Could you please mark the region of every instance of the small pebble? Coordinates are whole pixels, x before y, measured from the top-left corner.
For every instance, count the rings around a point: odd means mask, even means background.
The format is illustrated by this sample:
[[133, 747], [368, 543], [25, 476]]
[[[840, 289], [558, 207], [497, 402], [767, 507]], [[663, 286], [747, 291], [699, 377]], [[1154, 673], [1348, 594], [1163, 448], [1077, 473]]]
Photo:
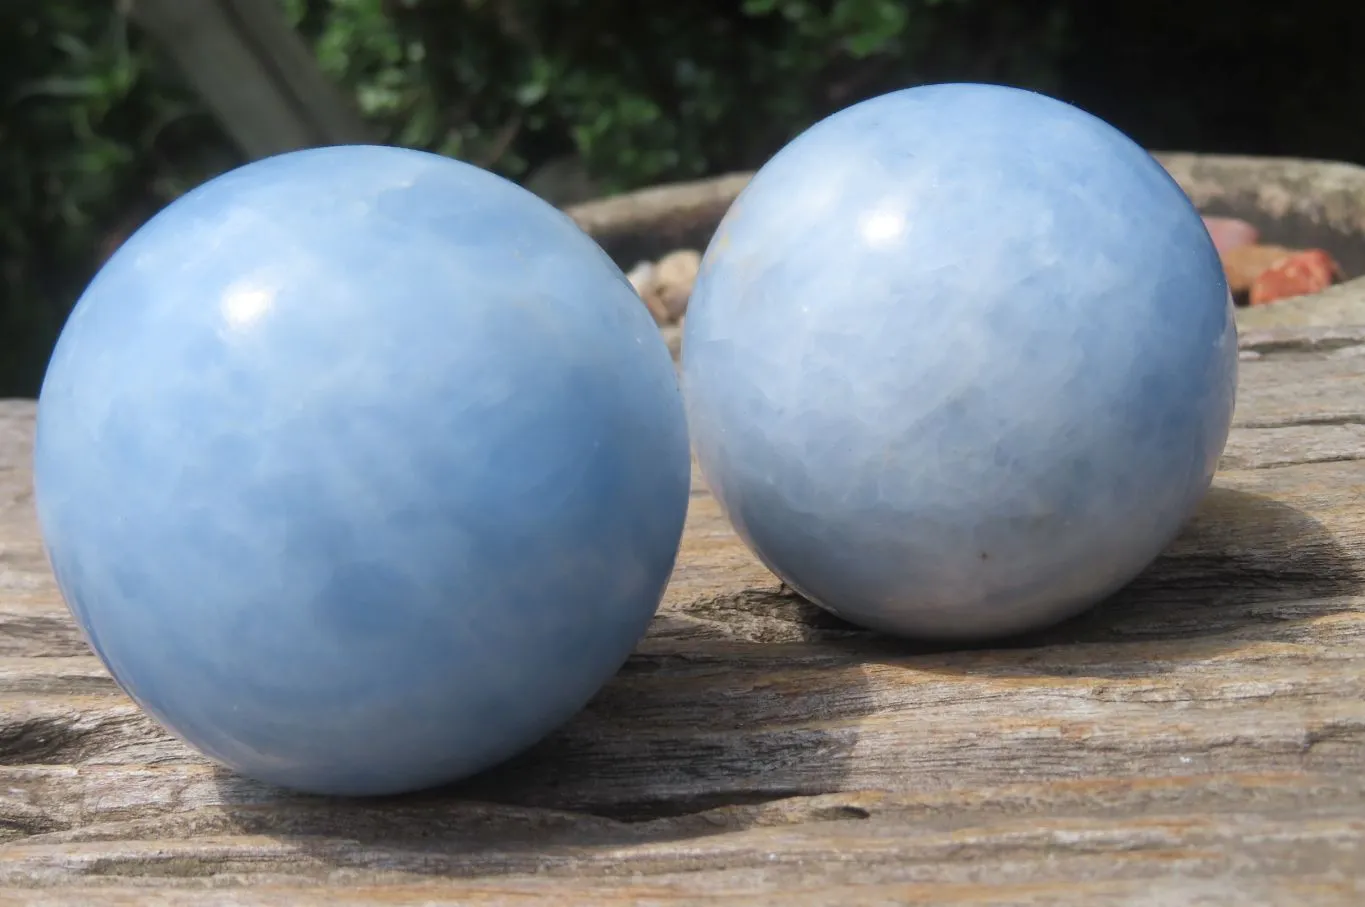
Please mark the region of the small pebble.
[[639, 262], [626, 276], [660, 325], [679, 323], [684, 313], [700, 268], [701, 254], [694, 250], [685, 249], [671, 252], [656, 263]]
[[1248, 301], [1250, 305], [1261, 305], [1284, 299], [1316, 293], [1326, 289], [1342, 277], [1341, 267], [1322, 249], [1310, 249], [1292, 253], [1279, 259], [1256, 277], [1249, 289]]
[[1256, 227], [1244, 220], [1228, 217], [1204, 216], [1204, 224], [1220, 254], [1235, 248], [1257, 244], [1259, 240], [1259, 232]]
[[655, 273], [656, 286], [662, 306], [668, 313], [671, 321], [678, 321], [684, 314], [694, 285], [700, 270], [701, 255], [697, 250], [686, 249], [672, 252], [657, 263]]
[[652, 262], [640, 261], [626, 275], [627, 279], [659, 325], [668, 324], [667, 313], [658, 303], [653, 289], [654, 285], [656, 268]]

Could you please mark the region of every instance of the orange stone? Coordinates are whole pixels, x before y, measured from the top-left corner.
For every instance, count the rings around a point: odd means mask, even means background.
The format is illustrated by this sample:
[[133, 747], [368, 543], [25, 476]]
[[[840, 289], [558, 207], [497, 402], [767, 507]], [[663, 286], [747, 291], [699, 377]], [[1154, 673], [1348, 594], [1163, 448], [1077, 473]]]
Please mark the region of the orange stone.
[[1295, 254], [1297, 250], [1281, 246], [1252, 244], [1239, 246], [1223, 251], [1220, 256], [1231, 290], [1236, 297], [1246, 294], [1259, 276], [1278, 262]]
[[1260, 305], [1283, 299], [1306, 295], [1324, 290], [1343, 276], [1340, 267], [1325, 250], [1311, 249], [1293, 253], [1278, 260], [1256, 277], [1250, 287], [1248, 301], [1250, 305]]

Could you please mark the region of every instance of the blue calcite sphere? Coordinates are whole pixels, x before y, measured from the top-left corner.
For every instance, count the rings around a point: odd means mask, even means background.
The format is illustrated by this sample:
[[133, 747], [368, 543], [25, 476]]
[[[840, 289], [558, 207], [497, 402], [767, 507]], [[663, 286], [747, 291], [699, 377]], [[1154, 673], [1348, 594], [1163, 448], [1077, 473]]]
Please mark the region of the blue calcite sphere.
[[1154, 159], [1113, 127], [1071, 106], [1038, 94], [995, 86], [950, 83], [904, 90], [857, 104], [815, 125], [768, 161], [732, 206], [707, 250], [689, 308], [683, 339], [684, 383], [693, 440], [705, 476], [738, 532], [764, 562], [794, 589], [849, 621], [895, 635], [969, 641], [1037, 628], [1083, 610], [1133, 579], [1170, 542], [1205, 494], [1227, 436], [1234, 402], [1237, 353], [1232, 303], [1217, 253], [1193, 205]]
[[689, 496], [690, 461], [684, 409], [672, 360], [649, 314], [618, 269], [567, 217], [517, 186], [469, 165], [425, 153], [381, 147], [339, 147], [283, 155], [232, 171], [178, 200], [136, 233], [100, 271], [66, 323], [41, 390], [35, 460], [37, 508], [52, 566], [69, 607], [113, 677], [151, 716], [211, 757], [248, 776], [309, 792], [356, 795], [397, 793], [458, 779], [521, 751], [575, 714], [619, 668], [652, 619], [674, 562]]

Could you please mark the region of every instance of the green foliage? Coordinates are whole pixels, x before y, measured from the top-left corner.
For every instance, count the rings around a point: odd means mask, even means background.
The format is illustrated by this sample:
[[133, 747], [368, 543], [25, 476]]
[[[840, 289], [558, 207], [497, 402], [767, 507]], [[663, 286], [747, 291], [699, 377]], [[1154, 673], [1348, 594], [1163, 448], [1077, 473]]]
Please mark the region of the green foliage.
[[[347, 89], [387, 141], [456, 156], [520, 179], [549, 162], [573, 161], [605, 191], [757, 165], [786, 139], [820, 116], [872, 93], [946, 75], [1049, 87], [1063, 20], [1039, 14], [1061, 2], [1004, 4], [975, 0], [701, 0], [690, 3], [644, 3], [634, 0], [280, 0], [289, 19], [310, 42], [323, 69]], [[0, 183], [0, 394], [34, 393], [52, 342], [74, 299], [108, 251], [145, 216], [196, 183], [239, 162], [239, 155], [181, 77], [111, 3], [85, 0], [8, 0], [0, 6]]]
[[231, 165], [237, 157], [174, 73], [165, 72], [110, 4], [10, 0], [0, 12], [0, 273], [0, 395], [34, 392], [51, 345], [75, 296], [104, 252], [112, 232], [210, 174]]
[[859, 98], [949, 72], [970, 72], [980, 78], [1048, 88], [1049, 66], [1064, 36], [1061, 19], [978, 0], [703, 0], [690, 4], [641, 3], [636, 0], [330, 0], [292, 0], [289, 11], [313, 41], [324, 67], [354, 92], [368, 117], [387, 126], [390, 141], [442, 151], [518, 177], [548, 159], [569, 153], [581, 160], [603, 188], [616, 189], [756, 165], [788, 138], [815, 119]]

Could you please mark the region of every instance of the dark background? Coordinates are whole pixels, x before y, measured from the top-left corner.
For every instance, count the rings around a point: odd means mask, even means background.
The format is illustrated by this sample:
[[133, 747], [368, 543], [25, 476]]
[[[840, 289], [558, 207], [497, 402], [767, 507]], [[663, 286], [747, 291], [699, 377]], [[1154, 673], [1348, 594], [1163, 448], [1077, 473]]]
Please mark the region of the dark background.
[[[872, 94], [925, 81], [978, 80], [1032, 87], [1071, 101], [1109, 120], [1149, 148], [1365, 161], [1365, 2], [1194, 0], [696, 0], [687, 4], [630, 0], [280, 0], [328, 74], [346, 90], [385, 141], [453, 154], [522, 181], [559, 204], [649, 184], [756, 167], [785, 141], [820, 116]], [[5, 0], [0, 13], [0, 396], [35, 394], [50, 347], [71, 305], [104, 256], [137, 224], [185, 189], [244, 160], [160, 49], [119, 14], [116, 3], [93, 0]]]

